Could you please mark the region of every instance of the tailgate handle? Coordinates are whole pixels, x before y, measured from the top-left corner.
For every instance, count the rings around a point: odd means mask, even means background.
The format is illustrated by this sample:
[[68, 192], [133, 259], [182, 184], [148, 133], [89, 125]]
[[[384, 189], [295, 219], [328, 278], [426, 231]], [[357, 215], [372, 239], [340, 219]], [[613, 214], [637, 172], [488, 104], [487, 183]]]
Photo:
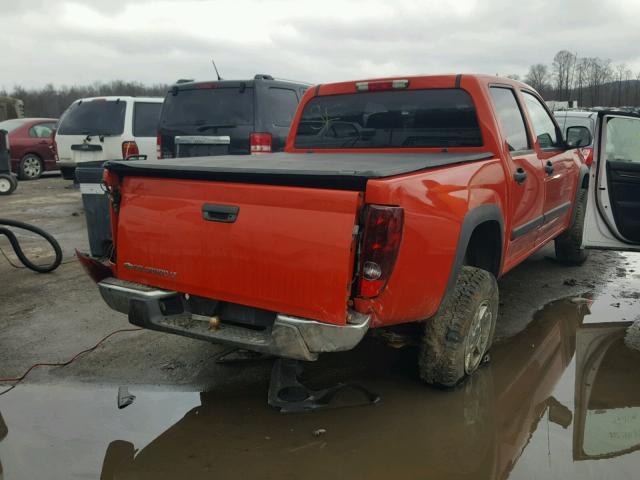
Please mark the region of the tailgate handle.
[[239, 207], [230, 205], [204, 204], [202, 208], [202, 216], [205, 221], [213, 221], [227, 223], [232, 223], [236, 221], [239, 211]]

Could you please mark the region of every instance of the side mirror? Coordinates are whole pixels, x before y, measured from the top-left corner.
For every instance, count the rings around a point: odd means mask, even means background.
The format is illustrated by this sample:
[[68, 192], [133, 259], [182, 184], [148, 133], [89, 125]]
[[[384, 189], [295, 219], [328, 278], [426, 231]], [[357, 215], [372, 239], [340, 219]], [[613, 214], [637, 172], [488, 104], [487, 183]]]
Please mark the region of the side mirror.
[[566, 129], [566, 143], [568, 148], [577, 148], [589, 146], [592, 142], [592, 136], [590, 131], [587, 127], [581, 126], [572, 126]]

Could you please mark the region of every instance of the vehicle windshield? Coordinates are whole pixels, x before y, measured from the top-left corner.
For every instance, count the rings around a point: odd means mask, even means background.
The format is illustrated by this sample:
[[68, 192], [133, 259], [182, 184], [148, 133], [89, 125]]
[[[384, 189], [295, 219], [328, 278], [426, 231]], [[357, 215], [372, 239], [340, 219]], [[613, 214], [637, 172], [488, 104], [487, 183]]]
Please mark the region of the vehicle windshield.
[[378, 91], [315, 97], [306, 104], [296, 134], [295, 144], [297, 148], [397, 148], [469, 147], [482, 146], [482, 138], [473, 101], [467, 92], [460, 89], [431, 89], [427, 90]]
[[16, 129], [19, 128], [24, 125], [27, 121], [28, 120], [22, 119], [10, 119], [12, 120], [7, 120], [0, 122], [0, 130], [4, 130], [10, 133], [11, 132]]
[[252, 125], [254, 121], [253, 88], [219, 88], [177, 89], [175, 95], [172, 91], [166, 97], [161, 117], [160, 125], [166, 127], [195, 127], [194, 131], [206, 132], [221, 127], [233, 127], [241, 125]]
[[72, 104], [65, 112], [60, 120], [57, 135], [119, 135], [123, 133], [126, 107], [126, 102], [118, 100], [91, 100], [87, 101], [82, 101]]

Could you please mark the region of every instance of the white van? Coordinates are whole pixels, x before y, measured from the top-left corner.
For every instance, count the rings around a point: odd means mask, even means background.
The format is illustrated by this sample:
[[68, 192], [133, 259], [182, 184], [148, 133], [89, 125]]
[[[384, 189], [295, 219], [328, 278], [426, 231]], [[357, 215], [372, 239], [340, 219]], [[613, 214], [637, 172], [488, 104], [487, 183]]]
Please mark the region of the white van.
[[57, 164], [64, 179], [73, 179], [76, 166], [83, 162], [104, 160], [123, 159], [133, 156], [150, 159], [157, 159], [156, 146], [157, 129], [164, 98], [152, 97], [109, 96], [80, 99], [71, 104], [60, 119], [55, 136], [55, 144], [57, 156]]

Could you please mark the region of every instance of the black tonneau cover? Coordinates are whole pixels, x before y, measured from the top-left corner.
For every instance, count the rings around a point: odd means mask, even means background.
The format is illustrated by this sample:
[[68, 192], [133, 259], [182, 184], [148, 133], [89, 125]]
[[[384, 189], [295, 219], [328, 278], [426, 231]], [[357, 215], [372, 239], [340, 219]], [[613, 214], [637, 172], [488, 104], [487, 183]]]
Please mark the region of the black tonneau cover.
[[461, 153], [457, 152], [441, 152], [433, 153], [281, 153], [254, 155], [234, 155], [154, 160], [110, 161], [105, 164], [106, 169], [123, 176], [139, 176], [165, 178], [222, 181], [245, 183], [284, 185], [350, 190], [365, 190], [367, 180], [394, 176], [431, 168], [493, 158], [494, 154], [490, 152]]

